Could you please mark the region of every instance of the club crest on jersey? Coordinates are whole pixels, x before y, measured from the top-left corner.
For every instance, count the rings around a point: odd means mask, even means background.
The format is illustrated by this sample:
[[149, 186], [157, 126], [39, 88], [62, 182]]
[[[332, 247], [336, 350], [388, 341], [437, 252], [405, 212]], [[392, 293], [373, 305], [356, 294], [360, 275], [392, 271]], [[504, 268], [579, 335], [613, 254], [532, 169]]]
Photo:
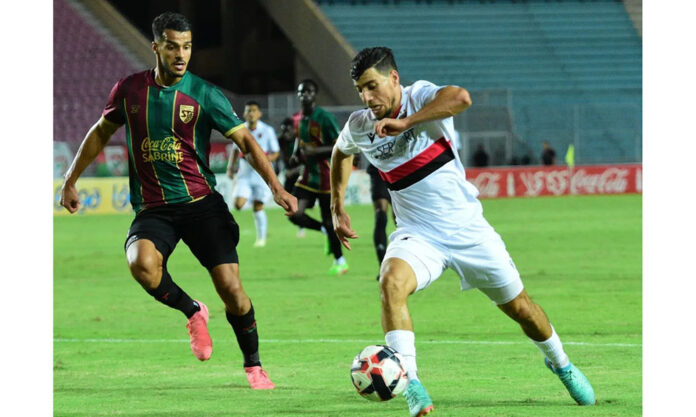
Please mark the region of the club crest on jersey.
[[140, 105], [135, 104], [130, 106], [130, 112], [131, 114], [135, 114], [139, 111]]
[[315, 138], [319, 138], [320, 136], [320, 126], [316, 125], [311, 125], [309, 129], [309, 131], [310, 137]]
[[188, 105], [180, 105], [179, 108], [179, 116], [180, 120], [184, 123], [188, 123], [192, 121], [194, 116], [194, 106]]

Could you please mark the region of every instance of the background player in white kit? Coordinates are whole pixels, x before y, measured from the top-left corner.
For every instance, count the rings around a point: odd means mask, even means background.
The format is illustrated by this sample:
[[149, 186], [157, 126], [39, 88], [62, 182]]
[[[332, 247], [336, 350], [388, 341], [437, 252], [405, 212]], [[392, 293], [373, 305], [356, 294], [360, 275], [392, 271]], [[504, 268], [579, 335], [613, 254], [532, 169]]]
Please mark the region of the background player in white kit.
[[360, 152], [376, 167], [389, 188], [397, 224], [380, 270], [380, 286], [382, 305], [382, 322], [386, 343], [402, 354], [409, 381], [405, 394], [412, 417], [428, 414], [433, 408], [432, 401], [417, 376], [415, 337], [407, 302], [409, 295], [430, 285], [449, 267], [460, 275], [462, 289], [479, 288], [505, 313], [519, 324], [524, 332], [545, 355], [545, 363], [561, 380], [577, 403], [583, 405], [595, 405], [594, 392], [587, 378], [569, 361], [559, 338], [542, 309], [529, 298], [502, 240], [483, 216], [476, 188], [465, 179], [464, 169], [453, 147], [454, 130], [452, 117], [472, 105], [468, 92], [456, 86], [439, 87], [427, 81], [418, 81], [407, 87], [401, 87], [397, 67], [390, 49], [378, 47], [363, 49], [351, 62], [351, 76], [362, 101], [369, 108], [353, 112], [337, 140], [331, 159], [331, 207], [335, 230], [343, 245], [350, 250], [349, 238], [357, 238], [344, 207], [344, 198], [354, 154]]
[[[235, 164], [239, 159], [239, 166], [236, 173], [237, 183], [234, 198], [234, 205], [237, 210], [241, 210], [248, 200], [252, 199], [254, 220], [256, 229], [256, 240], [253, 247], [262, 247], [266, 245], [267, 229], [267, 218], [264, 208], [264, 202], [270, 198], [271, 193], [269, 188], [260, 176], [235, 148], [230, 156], [227, 172], [230, 179], [235, 177]], [[255, 101], [246, 101], [244, 113], [245, 124], [261, 148], [267, 154], [270, 163], [274, 161], [279, 157], [280, 150], [276, 134], [273, 128], [260, 120], [262, 114], [259, 104]]]

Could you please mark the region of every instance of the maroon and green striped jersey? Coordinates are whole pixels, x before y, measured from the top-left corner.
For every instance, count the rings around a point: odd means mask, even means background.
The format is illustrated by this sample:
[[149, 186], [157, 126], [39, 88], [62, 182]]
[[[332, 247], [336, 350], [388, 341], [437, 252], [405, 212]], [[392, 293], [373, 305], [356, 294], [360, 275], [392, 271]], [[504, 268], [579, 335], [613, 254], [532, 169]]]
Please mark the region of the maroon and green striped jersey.
[[154, 79], [153, 69], [131, 75], [118, 81], [112, 90], [102, 115], [108, 121], [125, 126], [129, 160], [129, 177], [132, 208], [137, 212], [143, 209], [168, 204], [190, 202], [212, 193], [216, 184], [215, 177], [209, 166], [210, 135], [213, 128], [226, 136], [245, 126], [233, 110], [229, 101], [218, 88], [187, 71], [179, 82], [169, 87], [159, 86]]
[[[335, 116], [322, 108], [317, 106], [311, 115], [307, 116], [303, 115], [301, 111], [292, 116], [300, 146], [309, 147], [333, 146], [340, 132]], [[307, 156], [301, 175], [296, 185], [297, 186], [313, 192], [330, 193], [330, 158], [321, 160]]]

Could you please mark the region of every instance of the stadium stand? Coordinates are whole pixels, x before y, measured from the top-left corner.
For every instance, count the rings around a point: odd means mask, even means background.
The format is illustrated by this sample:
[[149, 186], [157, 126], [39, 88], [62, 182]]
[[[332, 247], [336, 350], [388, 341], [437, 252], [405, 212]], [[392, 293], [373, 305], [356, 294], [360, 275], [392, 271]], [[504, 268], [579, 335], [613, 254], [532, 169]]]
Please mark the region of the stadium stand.
[[[111, 88], [117, 80], [137, 70], [137, 66], [90, 23], [78, 4], [67, 0], [54, 0], [54, 49], [53, 53], [54, 71], [54, 141], [67, 142], [75, 150], [89, 129], [99, 118]], [[122, 128], [114, 136], [110, 144], [125, 144], [125, 135]]]
[[[502, 120], [499, 130], [512, 129], [511, 135], [523, 142], [517, 149], [538, 158], [542, 141], [547, 140], [558, 152], [575, 143], [577, 163], [589, 163], [638, 161], [642, 159], [641, 147], [642, 41], [621, 1], [521, 1], [436, 1], [379, 1], [317, 1], [324, 13], [356, 50], [371, 46], [384, 45], [393, 48], [404, 84], [420, 79], [427, 79], [437, 84], [458, 84], [477, 94], [492, 90], [507, 90], [507, 104], [488, 107], [492, 112], [509, 111], [508, 117], [491, 116]], [[474, 120], [462, 124], [469, 127], [478, 123]]]
[[[486, 144], [495, 164], [505, 164], [529, 155], [533, 163], [538, 161], [542, 141], [546, 140], [562, 155], [569, 144], [575, 144], [576, 163], [633, 162], [642, 160], [642, 42], [640, 36], [640, 2], [601, 0], [478, 0], [314, 0], [320, 10], [355, 51], [367, 46], [386, 45], [394, 49], [404, 84], [423, 78], [439, 84], [458, 84], [472, 92], [475, 106], [455, 119], [455, 123], [463, 139], [462, 156], [479, 143]], [[113, 83], [123, 76], [151, 65], [141, 57], [151, 54], [141, 39], [132, 47], [127, 40], [135, 30], [127, 30], [118, 22], [117, 37], [107, 25], [115, 16], [93, 10], [95, 5], [108, 3], [74, 0], [55, 0], [54, 8], [54, 141], [68, 143], [74, 152], [91, 125], [97, 120]], [[277, 92], [261, 96], [244, 96], [225, 91], [235, 107], [240, 109], [246, 99], [253, 98], [261, 103], [267, 118], [274, 124], [298, 109], [294, 92]], [[342, 121], [356, 106], [342, 101], [331, 109]], [[123, 128], [113, 137], [112, 144], [125, 144], [125, 136]]]

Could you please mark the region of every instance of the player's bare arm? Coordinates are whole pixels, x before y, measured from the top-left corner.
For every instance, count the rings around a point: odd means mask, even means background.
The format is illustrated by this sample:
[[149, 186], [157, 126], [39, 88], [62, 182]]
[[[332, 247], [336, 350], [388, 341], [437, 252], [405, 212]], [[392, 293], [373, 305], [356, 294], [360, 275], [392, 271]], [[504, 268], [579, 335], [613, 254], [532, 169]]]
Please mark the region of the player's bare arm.
[[310, 156], [321, 160], [326, 159], [330, 157], [333, 151], [333, 145], [329, 145], [325, 146], [304, 146], [303, 151], [306, 156]]
[[241, 128], [232, 133], [227, 137], [234, 141], [244, 155], [247, 161], [259, 174], [268, 185], [273, 195], [275, 202], [286, 211], [286, 216], [292, 216], [297, 210], [297, 199], [293, 196], [285, 191], [283, 187], [278, 180], [268, 158], [249, 131], [245, 128]]
[[269, 161], [272, 162], [273, 162], [279, 158], [280, 154], [280, 152], [274, 152], [267, 155]]
[[331, 209], [333, 225], [337, 236], [344, 247], [349, 250], [351, 249], [350, 244], [348, 239], [355, 239], [359, 237], [351, 227], [350, 217], [345, 210], [344, 203], [346, 189], [353, 164], [353, 155], [348, 155], [343, 153], [335, 146], [331, 158], [330, 170], [331, 190]]
[[240, 155], [238, 149], [235, 148], [231, 153], [228, 162], [227, 169], [227, 173], [228, 177], [232, 179], [235, 175], [235, 171], [234, 168]]
[[426, 121], [442, 119], [453, 116], [460, 113], [470, 107], [472, 102], [468, 91], [460, 87], [452, 86], [447, 86], [440, 90], [432, 101], [426, 105], [419, 111], [405, 118], [401, 119], [384, 118], [375, 124], [375, 131], [379, 137], [391, 136], [395, 136], [415, 125]]
[[78, 193], [75, 185], [77, 180], [90, 163], [95, 159], [104, 148], [120, 125], [111, 122], [102, 117], [99, 121], [92, 126], [80, 146], [76, 155], [64, 177], [65, 179], [61, 189], [60, 200], [60, 204], [66, 208], [70, 213], [74, 213], [78, 211], [80, 205]]

